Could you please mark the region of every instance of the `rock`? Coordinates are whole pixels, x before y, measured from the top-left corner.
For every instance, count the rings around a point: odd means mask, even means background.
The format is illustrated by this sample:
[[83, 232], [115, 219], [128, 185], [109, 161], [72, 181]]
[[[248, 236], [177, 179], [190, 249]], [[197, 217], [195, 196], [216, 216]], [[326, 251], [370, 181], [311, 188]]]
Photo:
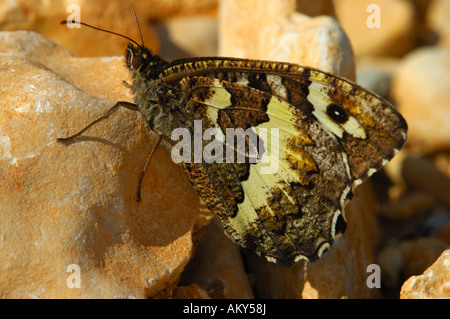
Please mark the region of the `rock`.
[[430, 31], [432, 39], [431, 38], [429, 42], [432, 44], [436, 44], [441, 47], [445, 48], [450, 49], [450, 25], [448, 17], [450, 16], [450, 5], [449, 1], [445, 0], [432, 0], [426, 13], [426, 26]]
[[323, 16], [315, 18], [311, 18], [296, 11], [295, 1], [279, 1], [273, 0], [265, 1], [263, 6], [258, 0], [243, 1], [233, 0], [226, 0], [221, 3], [219, 25], [219, 54], [223, 56], [232, 56], [237, 57], [291, 62], [314, 67], [355, 80], [354, 63], [350, 43], [335, 19]]
[[356, 57], [368, 55], [377, 56], [401, 56], [408, 52], [415, 44], [415, 17], [414, 6], [410, 1], [404, 0], [393, 1], [387, 0], [380, 0], [375, 2], [370, 0], [343, 0], [334, 2], [337, 18], [349, 38], [353, 48]]
[[404, 181], [410, 188], [427, 192], [428, 193], [444, 203], [450, 206], [450, 177], [441, 172], [432, 162], [424, 158], [409, 156], [404, 159], [402, 165], [402, 176]]
[[138, 175], [144, 165], [147, 154], [156, 141], [156, 137], [150, 133], [141, 115], [131, 111], [121, 109], [107, 119], [95, 125], [74, 141], [66, 144], [58, 143], [56, 139], [76, 132], [100, 116], [119, 100], [132, 101], [130, 91], [121, 82], [130, 80], [122, 58], [74, 58], [67, 50], [33, 32], [0, 32], [0, 64], [2, 79], [0, 94], [0, 169], [3, 177], [0, 181], [0, 260], [0, 295], [4, 298], [111, 298], [116, 297], [145, 298], [157, 295], [164, 291], [170, 293], [178, 282], [181, 273], [193, 254], [194, 247], [193, 238], [211, 220], [211, 214], [204, 206], [182, 170], [171, 161], [169, 154], [159, 147], [154, 154], [143, 182], [141, 203], [134, 201]]
[[190, 284], [192, 285], [178, 287], [174, 290], [173, 294], [173, 298], [176, 299], [211, 299], [206, 290], [205, 290], [201, 287], [200, 286], [195, 284]]
[[387, 287], [391, 289], [395, 289], [400, 283], [402, 279], [401, 274], [405, 263], [403, 254], [398, 247], [398, 245], [388, 245], [379, 252], [376, 257], [376, 263], [380, 266], [381, 272], [382, 287]]
[[165, 21], [155, 26], [156, 31], [159, 36], [161, 49], [159, 54], [165, 59], [170, 61], [176, 59], [188, 57], [213, 56], [217, 56], [218, 47], [217, 32], [217, 18], [205, 15], [194, 15], [192, 16], [173, 18]]
[[376, 261], [382, 272], [382, 285], [391, 289], [397, 287], [406, 279], [412, 276], [419, 275], [435, 262], [441, 253], [448, 247], [448, 243], [436, 238], [421, 237], [397, 243], [392, 243], [387, 245], [377, 254]]
[[[80, 20], [86, 23], [127, 36], [141, 43], [138, 27], [129, 2], [115, 1], [79, 1], [75, 4], [63, 1], [35, 1], [24, 0], [16, 2], [0, 4], [0, 24], [3, 30], [33, 30], [55, 41], [69, 49], [76, 56], [120, 56], [124, 54], [128, 40], [83, 26], [79, 28], [71, 28], [59, 25], [60, 21], [68, 19]], [[145, 11], [136, 6], [136, 11], [140, 21], [140, 27], [146, 46], [158, 52], [158, 41], [151, 25], [146, 22]]]
[[408, 145], [419, 151], [424, 152], [435, 150], [441, 148], [446, 149], [450, 144], [450, 109], [448, 106], [448, 93], [450, 90], [450, 49], [428, 48], [422, 48], [413, 51], [406, 57], [401, 62], [393, 79], [391, 96], [400, 111], [405, 118], [408, 124]]
[[358, 59], [356, 64], [357, 74], [356, 76], [358, 84], [370, 90], [387, 99], [390, 91], [392, 78], [399, 61], [397, 58], [375, 57], [364, 57]]
[[[64, 16], [74, 12], [74, 6], [69, 2], [62, 1], [30, 0], [22, 0], [15, 2], [8, 3], [2, 2], [0, 5], [0, 21], [1, 25], [9, 28], [15, 25], [20, 26], [30, 26], [30, 24], [36, 24], [47, 18], [52, 18], [63, 15]], [[143, 21], [159, 21], [171, 18], [177, 16], [214, 12], [218, 4], [218, 0], [149, 0], [144, 2], [134, 2], [133, 5], [138, 16]], [[94, 2], [85, 0], [77, 0], [76, 5], [80, 7], [81, 15], [86, 17], [90, 16], [105, 20], [113, 20], [114, 14], [132, 15], [129, 1], [116, 1], [98, 0]], [[113, 23], [121, 23], [119, 20]]]
[[313, 17], [322, 15], [335, 16], [334, 4], [333, 0], [303, 0], [301, 1], [297, 1], [295, 5], [296, 5], [296, 10], [306, 15]]
[[397, 201], [383, 205], [380, 209], [380, 215], [390, 220], [400, 220], [407, 219], [415, 215], [420, 212], [426, 211], [428, 209], [433, 205], [434, 201], [434, 197], [428, 193], [422, 192], [411, 192], [406, 195]]
[[436, 230], [434, 236], [437, 238], [446, 242], [450, 245], [450, 222], [446, 223], [448, 224], [442, 226], [437, 229]]
[[446, 249], [440, 256], [433, 265], [426, 270], [422, 275], [409, 278], [402, 286], [400, 297], [402, 299], [419, 299], [450, 298], [450, 250]]
[[213, 299], [243, 299], [254, 298], [248, 277], [245, 271], [239, 247], [230, 240], [225, 234], [218, 217], [215, 217], [212, 223], [207, 226], [204, 234], [199, 242], [193, 259], [188, 265], [182, 276], [180, 285], [186, 285], [195, 284], [201, 286]]
[[[38, 1], [23, 0], [15, 2], [0, 2], [0, 26], [2, 30], [33, 30], [57, 42], [66, 47], [77, 56], [106, 56], [123, 55], [128, 41], [124, 39], [82, 26], [80, 29], [69, 29], [59, 25], [60, 20], [71, 19], [75, 15], [84, 22], [100, 28], [119, 33], [131, 38], [140, 43], [140, 34], [129, 1], [92, 1], [80, 0], [75, 3], [70, 3], [66, 1]], [[188, 15], [212, 12], [217, 8], [217, 0], [181, 0], [171, 1], [152, 0], [148, 1], [138, 1], [133, 3], [139, 22], [145, 45], [155, 52], [159, 52], [159, 43], [151, 23], [155, 21], [163, 21], [175, 16]]]
[[436, 261], [439, 256], [449, 245], [445, 242], [436, 238], [428, 238], [424, 237], [406, 241], [400, 244], [399, 248], [403, 255], [404, 259], [404, 266], [403, 273], [406, 278], [421, 274]]

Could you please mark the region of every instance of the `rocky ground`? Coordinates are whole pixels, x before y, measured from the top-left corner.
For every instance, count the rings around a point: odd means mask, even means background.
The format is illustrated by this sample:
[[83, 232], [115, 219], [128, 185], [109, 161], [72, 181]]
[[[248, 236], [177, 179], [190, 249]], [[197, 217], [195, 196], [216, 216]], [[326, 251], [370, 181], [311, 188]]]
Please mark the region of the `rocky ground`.
[[[144, 180], [141, 204], [134, 201], [137, 178], [157, 137], [148, 131], [141, 116], [129, 110], [122, 110], [92, 128], [82, 137], [66, 145], [56, 142], [57, 138], [76, 132], [101, 115], [118, 100], [132, 102], [131, 93], [122, 81], [131, 82], [122, 57], [127, 44], [125, 39], [87, 28], [71, 29], [58, 24], [76, 10], [63, 1], [17, 1], [0, 4], [0, 193], [0, 297], [5, 298], [377, 298], [450, 298], [450, 98], [450, 2], [446, 0], [377, 0], [320, 0], [266, 0], [263, 7], [258, 0], [147, 1], [134, 4], [139, 19], [145, 45], [169, 60], [182, 57], [219, 55], [293, 62], [322, 69], [355, 81], [393, 102], [408, 122], [408, 140], [401, 152], [382, 170], [358, 188], [346, 211], [348, 230], [318, 262], [282, 267], [242, 253], [222, 232], [220, 222], [208, 211], [180, 168], [172, 162], [168, 153], [158, 147]], [[141, 42], [128, 1], [112, 1], [78, 1], [82, 21], [126, 35]]]

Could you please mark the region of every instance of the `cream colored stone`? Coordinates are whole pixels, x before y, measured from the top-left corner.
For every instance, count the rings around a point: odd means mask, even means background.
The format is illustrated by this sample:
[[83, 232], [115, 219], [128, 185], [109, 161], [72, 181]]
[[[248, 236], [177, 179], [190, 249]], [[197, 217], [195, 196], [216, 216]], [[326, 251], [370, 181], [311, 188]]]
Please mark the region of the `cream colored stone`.
[[[83, 136], [66, 145], [57, 142], [56, 138], [76, 132], [101, 115], [118, 100], [132, 101], [131, 93], [121, 82], [130, 79], [122, 57], [98, 58], [74, 58], [63, 48], [35, 33], [29, 32], [0, 32], [0, 72], [2, 79], [0, 90], [0, 190], [2, 194], [0, 201], [0, 296], [4, 298], [111, 298], [115, 297], [146, 298], [174, 288], [181, 273], [193, 254], [193, 237], [196, 231], [206, 225], [211, 217], [181, 169], [172, 162], [169, 154], [160, 148], [155, 152], [143, 182], [142, 203], [136, 203], [134, 199], [138, 176], [156, 139], [149, 131], [140, 114], [127, 110], [122, 110], [88, 130]], [[69, 288], [67, 284], [72, 278], [67, 270], [68, 265], [79, 265], [81, 288]]]
[[334, 18], [322, 16], [315, 18], [311, 18], [296, 11], [295, 1], [287, 0], [280, 1], [276, 0], [268, 0], [263, 2], [256, 0], [247, 1], [229, 0], [221, 1], [219, 16], [219, 55], [290, 62], [317, 68], [355, 80], [352, 50], [349, 41]]
[[[355, 56], [375, 55], [380, 56], [400, 56], [408, 52], [415, 45], [415, 9], [411, 1], [405, 0], [379, 0], [375, 1], [369, 0], [335, 0], [334, 3], [338, 21], [348, 36], [354, 50]], [[376, 12], [379, 12], [379, 28], [374, 25]]]
[[400, 299], [425, 299], [446, 298], [450, 298], [450, 250], [446, 249], [440, 256], [422, 275], [411, 277], [403, 284], [400, 295]]
[[406, 57], [402, 61], [393, 79], [391, 92], [391, 96], [399, 110], [405, 118], [408, 124], [408, 145], [413, 148], [422, 152], [429, 151], [440, 148], [447, 148], [450, 144], [450, 112], [449, 103], [450, 81], [450, 49], [430, 48], [422, 48], [413, 51]]

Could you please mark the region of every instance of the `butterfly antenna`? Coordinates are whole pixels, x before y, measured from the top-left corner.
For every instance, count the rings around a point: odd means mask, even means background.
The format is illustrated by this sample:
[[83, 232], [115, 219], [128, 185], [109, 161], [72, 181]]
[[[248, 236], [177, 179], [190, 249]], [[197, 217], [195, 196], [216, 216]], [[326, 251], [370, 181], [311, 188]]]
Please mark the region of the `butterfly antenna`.
[[134, 40], [124, 35], [111, 31], [103, 29], [96, 27], [93, 26], [83, 22], [68, 20], [64, 20], [60, 22], [61, 25], [72, 24], [78, 24], [86, 26], [97, 30], [112, 34], [119, 36], [128, 40], [132, 42], [138, 46], [139, 47], [141, 46]]
[[144, 42], [140, 26], [133, 4], [130, 4], [135, 18], [136, 24], [137, 22], [138, 29], [142, 44], [142, 47], [144, 47]]

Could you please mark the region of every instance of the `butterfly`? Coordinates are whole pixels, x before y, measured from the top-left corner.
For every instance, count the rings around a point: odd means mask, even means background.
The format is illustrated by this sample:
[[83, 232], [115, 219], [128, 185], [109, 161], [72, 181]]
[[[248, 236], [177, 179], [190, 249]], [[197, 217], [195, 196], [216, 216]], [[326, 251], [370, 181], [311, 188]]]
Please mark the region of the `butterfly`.
[[[180, 162], [191, 182], [209, 209], [220, 217], [227, 235], [244, 249], [275, 263], [289, 266], [303, 259], [312, 262], [319, 258], [346, 229], [345, 205], [352, 197], [355, 188], [384, 165], [400, 150], [406, 139], [407, 124], [395, 107], [381, 97], [346, 79], [320, 70], [291, 63], [220, 57], [186, 58], [168, 62], [154, 54], [142, 44], [124, 36], [131, 41], [126, 49], [125, 60], [133, 80], [131, 87], [135, 103], [119, 102], [104, 115], [76, 134], [58, 141], [62, 141], [74, 138], [99, 121], [106, 118], [122, 106], [141, 113], [149, 127], [159, 135], [158, 143], [172, 153], [177, 144], [172, 138], [174, 131], [181, 128], [190, 133], [193, 138], [213, 129], [215, 162], [193, 161], [194, 143], [179, 156], [187, 160]], [[226, 154], [243, 155], [244, 161], [229, 161]], [[138, 198], [143, 177], [153, 149], [138, 180]], [[257, 144], [257, 157], [250, 156], [250, 149]], [[243, 147], [232, 147], [239, 138], [244, 142]], [[267, 162], [275, 163], [275, 168], [267, 172]], [[201, 145], [204, 150], [209, 143], [202, 140]], [[238, 134], [226, 135], [230, 128]], [[195, 126], [196, 122], [202, 124], [199, 132]]]

